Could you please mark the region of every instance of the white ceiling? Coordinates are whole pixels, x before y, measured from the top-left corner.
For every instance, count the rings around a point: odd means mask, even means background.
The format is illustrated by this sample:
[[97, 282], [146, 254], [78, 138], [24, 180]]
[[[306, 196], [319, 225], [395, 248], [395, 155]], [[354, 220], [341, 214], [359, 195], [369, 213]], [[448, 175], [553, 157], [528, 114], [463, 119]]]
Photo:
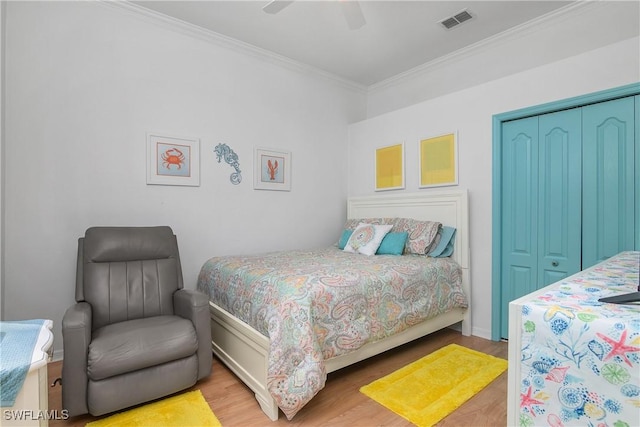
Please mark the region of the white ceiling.
[[[357, 30], [350, 31], [338, 0], [323, 0], [319, 1], [297, 0], [275, 15], [265, 13], [262, 8], [268, 1], [239, 0], [233, 1], [144, 1], [131, 2], [138, 5], [290, 59], [365, 87], [372, 85], [550, 13], [573, 2], [552, 0], [534, 1], [517, 0], [505, 1], [399, 1], [363, 0], [359, 2], [366, 24]], [[448, 31], [438, 22], [457, 13], [466, 8], [474, 18]]]

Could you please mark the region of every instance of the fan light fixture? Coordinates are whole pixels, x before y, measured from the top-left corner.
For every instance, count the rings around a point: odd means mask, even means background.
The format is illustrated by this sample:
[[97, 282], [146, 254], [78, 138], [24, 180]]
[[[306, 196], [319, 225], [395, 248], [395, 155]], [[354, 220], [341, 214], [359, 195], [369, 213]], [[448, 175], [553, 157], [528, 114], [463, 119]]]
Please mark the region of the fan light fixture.
[[[349, 29], [354, 30], [362, 27], [367, 23], [362, 12], [359, 2], [354, 0], [338, 0], [342, 8], [343, 14], [347, 22]], [[293, 0], [272, 0], [263, 7], [263, 11], [269, 14], [277, 14], [292, 3], [295, 1]]]

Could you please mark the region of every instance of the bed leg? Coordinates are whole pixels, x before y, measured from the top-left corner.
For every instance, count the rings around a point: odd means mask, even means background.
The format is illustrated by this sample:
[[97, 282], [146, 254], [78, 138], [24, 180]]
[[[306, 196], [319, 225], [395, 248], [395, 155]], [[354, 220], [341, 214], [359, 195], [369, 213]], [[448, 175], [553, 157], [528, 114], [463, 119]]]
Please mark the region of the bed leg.
[[262, 410], [267, 416], [271, 421], [277, 421], [279, 416], [279, 410], [273, 398], [260, 395], [256, 392], [255, 396]]
[[471, 315], [470, 310], [466, 310], [468, 311], [466, 312], [461, 326], [462, 330], [462, 335], [465, 336], [471, 336], [472, 334]]

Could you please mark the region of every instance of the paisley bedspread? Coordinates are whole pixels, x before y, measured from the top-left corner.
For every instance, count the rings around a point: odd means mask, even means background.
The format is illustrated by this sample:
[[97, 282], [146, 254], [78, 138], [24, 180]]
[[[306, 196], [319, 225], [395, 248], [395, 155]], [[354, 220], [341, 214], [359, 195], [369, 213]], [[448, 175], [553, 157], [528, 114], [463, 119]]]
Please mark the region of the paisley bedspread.
[[416, 255], [393, 256], [389, 255], [366, 256], [342, 251], [335, 246], [319, 250], [280, 252], [257, 256], [236, 256], [212, 258], [203, 265], [198, 280], [198, 289], [209, 295], [211, 300], [270, 339], [267, 381], [269, 391], [289, 420], [325, 385], [326, 375], [324, 360], [351, 352], [370, 342], [374, 342], [402, 331], [416, 324], [457, 307], [467, 307], [467, 300], [462, 290], [460, 266], [449, 258], [432, 258]]

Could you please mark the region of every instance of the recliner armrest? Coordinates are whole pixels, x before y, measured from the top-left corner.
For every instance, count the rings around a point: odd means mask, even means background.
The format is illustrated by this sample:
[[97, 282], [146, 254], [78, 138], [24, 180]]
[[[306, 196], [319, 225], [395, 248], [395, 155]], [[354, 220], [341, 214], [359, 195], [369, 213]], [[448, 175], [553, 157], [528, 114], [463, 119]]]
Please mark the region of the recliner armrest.
[[209, 309], [209, 302], [206, 295], [196, 290], [180, 289], [174, 293], [173, 298], [175, 315], [191, 320], [195, 327], [198, 341], [198, 380], [207, 377], [211, 374], [212, 364], [211, 329]]
[[72, 306], [66, 311], [62, 321], [63, 347], [64, 355], [62, 373], [62, 397], [63, 409], [69, 410], [69, 416], [83, 414], [88, 412], [87, 403], [87, 387], [88, 383], [87, 370], [87, 358], [89, 345], [91, 341], [92, 319], [92, 306], [86, 302], [81, 302]]

